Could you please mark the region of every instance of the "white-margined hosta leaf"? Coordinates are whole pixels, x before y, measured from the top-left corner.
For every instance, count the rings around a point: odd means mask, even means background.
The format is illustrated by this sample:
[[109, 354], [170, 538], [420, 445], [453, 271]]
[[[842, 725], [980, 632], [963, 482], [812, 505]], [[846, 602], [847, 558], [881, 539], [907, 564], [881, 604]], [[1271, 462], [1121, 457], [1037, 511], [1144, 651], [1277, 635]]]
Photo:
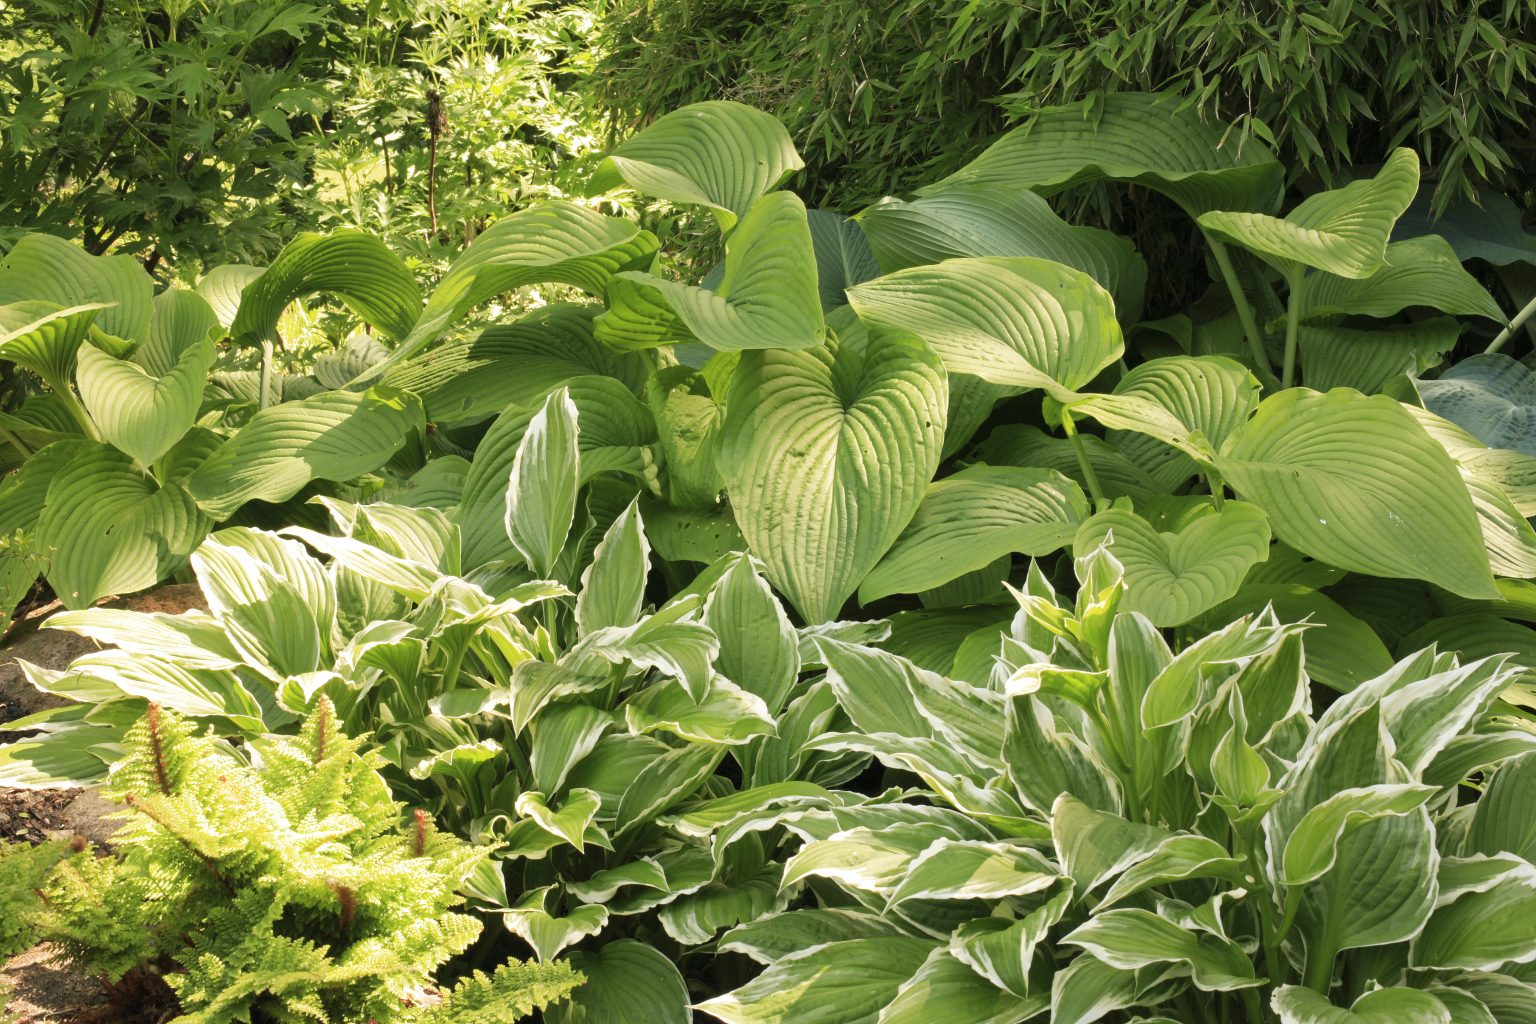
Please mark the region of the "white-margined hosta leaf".
[[638, 349], [697, 340], [722, 351], [774, 348], [800, 349], [821, 345], [825, 337], [814, 250], [803, 203], [790, 192], [774, 192], [757, 201], [725, 242], [724, 276], [714, 289], [672, 281], [644, 272], [620, 272], [608, 285], [608, 308], [594, 323], [596, 338], [618, 349]]
[[735, 991], [698, 1004], [696, 1008], [727, 1024], [879, 1024], [882, 1009], [895, 998], [900, 989], [921, 969], [936, 943], [926, 939], [893, 936], [855, 939], [812, 947], [780, 960], [751, 982]]
[[719, 637], [720, 649], [715, 665], [716, 671], [742, 689], [758, 696], [773, 716], [783, 708], [800, 673], [801, 663], [796, 634], [781, 604], [748, 556], [740, 556], [722, 575], [711, 590], [702, 613], [702, 622]]
[[777, 188], [803, 164], [784, 125], [771, 115], [735, 101], [710, 101], [686, 105], [656, 120], [611, 151], [593, 174], [589, 188], [602, 193], [625, 183], [642, 194], [680, 205], [702, 205], [712, 210], [722, 229], [728, 232], [761, 197]]
[[1024, 126], [1014, 129], [955, 174], [918, 190], [922, 196], [939, 195], [956, 187], [982, 184], [1029, 188], [1047, 195], [1081, 184], [1105, 180], [1130, 181], [1168, 196], [1193, 216], [1210, 209], [1261, 210], [1271, 208], [1285, 171], [1270, 152], [1251, 139], [1239, 143], [1223, 126], [1208, 123], [1174, 95], [1123, 92], [1096, 98], [1094, 110], [1079, 104], [1045, 108]]
[[413, 395], [390, 388], [376, 387], [361, 393], [332, 392], [260, 410], [240, 431], [197, 468], [187, 480], [187, 487], [204, 511], [218, 519], [226, 518], [250, 500], [285, 501], [313, 479], [346, 480], [374, 471], [386, 463], [422, 423], [421, 405]]
[[1244, 502], [1226, 502], [1223, 508], [1201, 515], [1176, 532], [1162, 532], [1129, 509], [1110, 509], [1091, 518], [1077, 532], [1072, 545], [1079, 557], [1104, 543], [1126, 570], [1126, 591], [1120, 607], [1126, 611], [1144, 614], [1157, 626], [1182, 625], [1236, 593], [1249, 569], [1268, 557], [1271, 533], [1264, 511]]
[[636, 498], [612, 525], [596, 548], [593, 560], [583, 573], [575, 609], [578, 630], [584, 634], [604, 627], [629, 625], [640, 617], [649, 565], [650, 547], [645, 534]]
[[1307, 319], [1348, 314], [1386, 318], [1410, 307], [1424, 306], [1457, 316], [1479, 316], [1502, 323], [1504, 317], [1501, 307], [1481, 284], [1464, 269], [1456, 253], [1444, 239], [1432, 234], [1390, 243], [1385, 250], [1385, 266], [1363, 279], [1329, 275], [1313, 275], [1305, 282], [1302, 308]]
[[1335, 190], [1313, 194], [1283, 218], [1260, 213], [1237, 211], [1212, 211], [1199, 216], [1200, 226], [1213, 237], [1249, 250], [1292, 276], [1307, 267], [1348, 278], [1369, 278], [1387, 265], [1387, 245], [1393, 226], [1412, 201], [1419, 184], [1419, 159], [1411, 149], [1395, 149], [1375, 177], [1356, 181]]
[[1049, 997], [1044, 991], [1022, 998], [989, 982], [946, 949], [935, 949], [922, 966], [899, 990], [893, 1000], [881, 1011], [876, 1024], [924, 1024], [940, 1020], [962, 1024], [1010, 1024], [1036, 1017], [1049, 1007]]
[[633, 696], [624, 704], [625, 718], [631, 731], [637, 733], [665, 731], [691, 742], [726, 744], [746, 743], [758, 736], [772, 736], [775, 730], [772, 716], [759, 697], [717, 676], [711, 680], [703, 698], [696, 700], [680, 682], [668, 681], [646, 688]]
[[1384, 396], [1367, 397], [1343, 388], [1326, 394], [1296, 388], [1264, 399], [1254, 417], [1229, 437], [1215, 463], [1225, 480], [1245, 499], [1264, 509], [1274, 533], [1294, 549], [1337, 566], [1371, 575], [1426, 580], [1465, 597], [1492, 597], [1495, 592], [1475, 508], [1454, 463], [1399, 402]]
[[1536, 868], [1520, 857], [1498, 853], [1492, 857], [1446, 858], [1439, 867], [1440, 902], [1411, 947], [1410, 962], [1415, 967], [1445, 970], [1497, 971], [1509, 965], [1527, 963], [1536, 958]]
[[566, 388], [553, 392], [528, 424], [514, 455], [505, 500], [505, 527], [508, 536], [536, 574], [548, 577], [565, 544], [575, 516], [580, 467], [578, 411]]
[[606, 926], [609, 916], [608, 910], [600, 904], [591, 904], [574, 907], [563, 917], [549, 911], [550, 896], [556, 891], [556, 886], [544, 886], [524, 894], [517, 903], [503, 912], [503, 920], [507, 929], [520, 937], [532, 947], [540, 961], [550, 961], [566, 948], [587, 937], [598, 933]]
[[1201, 991], [1220, 992], [1257, 987], [1265, 980], [1254, 976], [1252, 961], [1238, 944], [1229, 939], [1188, 930], [1148, 910], [1128, 908], [1100, 912], [1064, 938], [1063, 943], [1081, 946], [1098, 959], [1122, 970], [1135, 970], [1157, 964], [1173, 962], [1188, 964], [1192, 983]]
[[939, 839], [912, 861], [906, 875], [888, 899], [891, 906], [911, 899], [997, 899], [1040, 892], [1051, 887], [1063, 878], [1059, 870], [1044, 857], [1027, 846], [1002, 842], [955, 841]]
[[37, 233], [22, 236], [0, 263], [0, 306], [25, 301], [43, 301], [65, 309], [89, 304], [103, 306], [94, 324], [113, 337], [137, 344], [147, 339], [152, 311], [154, 282], [137, 258], [127, 255], [97, 256], [87, 253], [80, 245], [52, 235]]
[[1396, 987], [1378, 989], [1362, 995], [1347, 1009], [1335, 1005], [1326, 997], [1302, 986], [1286, 985], [1276, 989], [1272, 998], [1272, 1007], [1279, 1015], [1281, 1024], [1459, 1024], [1444, 1004], [1432, 994], [1418, 989]]
[[104, 439], [130, 456], [140, 467], [148, 467], [160, 459], [193, 425], [200, 409], [207, 377], [216, 355], [212, 340], [206, 337], [182, 350], [170, 370], [162, 375], [151, 375], [134, 362], [109, 355], [90, 342], [78, 348], [76, 376], [82, 401]]
[[911, 202], [887, 197], [856, 216], [886, 273], [914, 266], [938, 263], [956, 257], [1036, 257], [1055, 261], [1087, 273], [1109, 291], [1123, 320], [1133, 323], [1140, 315], [1147, 274], [1146, 265], [1129, 241], [1101, 229], [1074, 226], [1061, 219], [1040, 196], [1021, 187], [991, 184], [955, 187]]
[[830, 621], [895, 540], [915, 512], [940, 458], [947, 393], [944, 372], [932, 350], [910, 335], [874, 333], [862, 346], [832, 341], [816, 350], [746, 352], [732, 379], [719, 457], [737, 522], [773, 582], [809, 623]]
[[931, 589], [993, 562], [1004, 554], [1021, 553], [1035, 558], [1067, 546], [1090, 511], [1086, 497], [1075, 483], [1055, 471], [974, 465], [930, 485], [916, 514], [883, 560], [865, 578], [858, 593], [863, 604], [893, 593], [914, 593]]
[[[212, 611], [227, 631], [230, 641], [248, 663], [276, 680], [313, 671], [320, 667], [328, 648], [330, 623], [324, 621], [325, 604], [309, 602], [315, 587], [299, 573], [283, 573], [257, 553], [247, 549], [239, 540], [257, 541], [260, 537], [240, 536], [251, 531], [225, 530], [200, 546], [191, 563]], [[294, 541], [282, 540], [272, 554], [298, 565], [313, 561]]]
[[917, 334], [937, 353], [949, 372], [970, 374], [996, 384], [1043, 389], [1065, 403], [1074, 400], [1076, 392], [1122, 355], [1123, 340], [1110, 294], [1086, 274], [1050, 261], [1023, 257], [956, 258], [937, 265], [908, 268], [849, 289], [850, 303], [863, 321]]
[[900, 935], [899, 927], [883, 917], [857, 909], [845, 908], [806, 908], [786, 911], [740, 925], [721, 937], [720, 950], [740, 953], [765, 966], [814, 946], [860, 938]]
[[270, 266], [243, 286], [238, 312], [228, 328], [233, 339], [241, 343], [276, 339], [276, 327], [285, 308], [295, 300], [322, 293], [338, 297], [361, 319], [397, 343], [405, 339], [421, 310], [421, 292], [409, 268], [376, 237], [356, 229], [340, 229], [330, 234], [302, 233], [284, 246]]

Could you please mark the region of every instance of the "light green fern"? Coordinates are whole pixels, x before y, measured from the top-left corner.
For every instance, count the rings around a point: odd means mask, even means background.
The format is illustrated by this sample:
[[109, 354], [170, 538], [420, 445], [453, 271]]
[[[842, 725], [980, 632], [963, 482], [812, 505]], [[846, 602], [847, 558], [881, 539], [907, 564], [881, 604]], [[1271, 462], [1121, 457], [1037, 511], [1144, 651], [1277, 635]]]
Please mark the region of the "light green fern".
[[462, 980], [444, 996], [443, 1002], [417, 1017], [420, 1024], [511, 1024], [563, 1000], [584, 981], [583, 977], [566, 962], [555, 961], [546, 963], [514, 962], [502, 965], [490, 975], [477, 971]]

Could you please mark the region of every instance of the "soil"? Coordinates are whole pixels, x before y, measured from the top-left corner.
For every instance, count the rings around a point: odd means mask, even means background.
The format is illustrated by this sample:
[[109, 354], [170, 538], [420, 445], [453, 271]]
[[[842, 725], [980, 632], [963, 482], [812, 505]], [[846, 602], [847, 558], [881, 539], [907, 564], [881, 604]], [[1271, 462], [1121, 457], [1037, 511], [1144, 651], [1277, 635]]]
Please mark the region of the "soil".
[[[19, 1024], [158, 1024], [175, 1016], [174, 1000], [159, 978], [130, 976], [113, 987], [72, 967], [55, 947], [43, 944], [0, 965], [0, 1021]], [[0, 787], [0, 842], [39, 842], [82, 835], [96, 844], [104, 846], [117, 826], [108, 816], [119, 809], [91, 789], [36, 791]], [[36, 604], [18, 617], [15, 627], [0, 642], [0, 725], [62, 703], [29, 685], [16, 659], [61, 671], [77, 656], [100, 648], [96, 643], [70, 633], [39, 628], [45, 619], [62, 608], [55, 602]], [[207, 606], [195, 584], [174, 584], [109, 602], [110, 607], [175, 614]]]

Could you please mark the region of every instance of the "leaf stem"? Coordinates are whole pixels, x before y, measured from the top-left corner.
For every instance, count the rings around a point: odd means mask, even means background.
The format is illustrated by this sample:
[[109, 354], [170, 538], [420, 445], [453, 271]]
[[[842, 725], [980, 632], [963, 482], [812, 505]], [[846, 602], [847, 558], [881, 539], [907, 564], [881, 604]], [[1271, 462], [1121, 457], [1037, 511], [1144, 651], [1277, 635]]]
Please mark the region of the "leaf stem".
[[1257, 368], [1268, 370], [1272, 369], [1264, 349], [1263, 340], [1251, 305], [1243, 289], [1225, 245], [1207, 234], [1205, 237], [1232, 298]]
[[1536, 313], [1536, 297], [1533, 297], [1515, 316], [1510, 322], [1493, 340], [1485, 350], [1485, 353], [1496, 353], [1503, 347], [1520, 327]]
[[100, 433], [81, 402], [66, 381], [60, 381], [50, 376], [44, 376], [44, 381], [52, 392], [59, 397], [72, 417], [81, 428], [87, 438], [97, 441], [102, 440]]
[[4, 440], [13, 446], [21, 454], [24, 459], [31, 456], [33, 452], [16, 434], [7, 428], [0, 426], [0, 440]]
[[1284, 358], [1281, 381], [1282, 389], [1289, 389], [1295, 385], [1295, 364], [1299, 323], [1301, 311], [1303, 273], [1287, 274], [1288, 288]]
[[1222, 510], [1225, 504], [1224, 483], [1218, 471], [1213, 468], [1205, 468], [1204, 475], [1211, 493], [1214, 508], [1218, 511]]
[[272, 380], [274, 352], [273, 343], [270, 338], [264, 338], [261, 343], [261, 357], [258, 387], [258, 412], [268, 407], [268, 395]]
[[1061, 414], [1062, 427], [1072, 446], [1073, 451], [1091, 496], [1096, 511], [1102, 510], [1107, 503], [1095, 471], [1089, 458], [1085, 442], [1076, 430], [1070, 410], [1063, 408]]

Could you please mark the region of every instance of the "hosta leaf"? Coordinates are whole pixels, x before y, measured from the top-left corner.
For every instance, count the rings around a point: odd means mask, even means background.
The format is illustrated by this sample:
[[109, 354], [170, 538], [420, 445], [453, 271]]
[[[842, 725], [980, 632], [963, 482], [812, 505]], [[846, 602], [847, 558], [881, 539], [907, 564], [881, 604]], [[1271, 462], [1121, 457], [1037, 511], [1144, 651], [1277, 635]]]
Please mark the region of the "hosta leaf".
[[583, 852], [588, 829], [594, 822], [600, 802], [598, 795], [590, 789], [573, 789], [566, 796], [558, 810], [551, 808], [544, 794], [528, 790], [519, 795], [515, 807], [518, 813], [536, 822], [539, 827], [570, 844], [579, 852]]
[[833, 212], [815, 209], [806, 211], [815, 258], [821, 307], [825, 313], [846, 304], [845, 288], [879, 276], [881, 270], [864, 232], [855, 220]]
[[1175, 835], [1165, 840], [1145, 858], [1118, 876], [1096, 908], [1100, 912], [1121, 900], [1152, 887], [1193, 878], [1220, 878], [1239, 885], [1243, 884], [1245, 865], [1241, 859], [1232, 857], [1226, 847], [1206, 837], [1198, 835]]
[[536, 574], [548, 578], [563, 548], [575, 515], [580, 466], [578, 411], [567, 389], [562, 388], [551, 394], [530, 422], [515, 452], [506, 493], [505, 523], [508, 536]]
[[1065, 402], [1123, 353], [1123, 341], [1110, 294], [1085, 274], [1045, 259], [999, 257], [954, 259], [935, 266], [905, 269], [848, 290], [850, 303], [863, 321], [914, 333], [929, 344], [950, 372], [971, 374], [997, 384], [1044, 389]]
[[1170, 414], [1188, 431], [1199, 431], [1210, 445], [1219, 448], [1230, 434], [1247, 421], [1258, 406], [1260, 383], [1239, 363], [1221, 356], [1182, 357], [1176, 356], [1150, 360], [1135, 367], [1116, 384], [1114, 394], [1146, 399]]
[[645, 262], [658, 247], [655, 237], [628, 221], [605, 216], [570, 202], [548, 202], [510, 213], [483, 231], [449, 267], [408, 335], [387, 360], [367, 372], [370, 379], [411, 356], [443, 334], [471, 308], [503, 293], [532, 284], [560, 283], [600, 295], [614, 273]]
[[[1053, 437], [1032, 426], [1010, 424], [997, 429], [973, 451], [974, 458], [989, 464], [1048, 468], [1068, 476], [1081, 485], [1085, 485], [1072, 441], [1064, 437]], [[1127, 458], [1119, 449], [1092, 435], [1079, 433], [1078, 438], [1107, 498], [1129, 496], [1138, 500], [1163, 492], [1161, 485], [1145, 468]]]
[[1287, 985], [1276, 989], [1272, 998], [1272, 1008], [1280, 1015], [1281, 1024], [1452, 1024], [1451, 1013], [1434, 996], [1421, 990], [1404, 988], [1382, 988], [1362, 995], [1348, 1010], [1334, 1005], [1327, 998], [1301, 986]]
[[213, 341], [206, 338], [182, 350], [171, 369], [157, 378], [134, 363], [108, 355], [93, 344], [84, 344], [78, 351], [77, 378], [81, 399], [104, 439], [130, 456], [141, 468], [154, 464], [192, 427], [200, 409], [207, 376], [216, 355]]
[[1134, 322], [1140, 314], [1147, 273], [1146, 265], [1129, 241], [1104, 230], [1072, 225], [1061, 219], [1038, 194], [1018, 188], [990, 184], [954, 187], [934, 195], [908, 202], [887, 197], [856, 216], [882, 268], [888, 273], [914, 266], [938, 263], [954, 257], [1036, 257], [1056, 261], [1088, 274], [1111, 293], [1123, 322]]
[[646, 689], [630, 698], [624, 706], [626, 721], [631, 731], [636, 733], [666, 731], [692, 742], [727, 744], [746, 743], [754, 737], [774, 734], [773, 719], [762, 699], [716, 676], [710, 683], [702, 699], [696, 701], [680, 683], [666, 682]]
[[1514, 854], [1529, 862], [1536, 856], [1536, 755], [1526, 754], [1504, 762], [1498, 769], [1476, 804], [1468, 832], [1465, 851], [1470, 854]]
[[322, 352], [314, 358], [313, 374], [318, 382], [327, 389], [345, 389], [350, 381], [371, 367], [387, 358], [389, 350], [371, 334], [356, 333], [347, 337], [332, 352]]
[[1188, 964], [1194, 986], [1203, 991], [1230, 991], [1258, 986], [1265, 980], [1254, 977], [1252, 961], [1236, 942], [1213, 935], [1190, 931], [1150, 911], [1139, 909], [1119, 909], [1100, 912], [1063, 939], [1064, 943], [1081, 946], [1103, 962], [1124, 970], [1133, 970], [1155, 964], [1172, 962]]
[[1082, 899], [1100, 884], [1152, 853], [1168, 838], [1168, 833], [1160, 828], [1126, 820], [1118, 815], [1096, 810], [1070, 795], [1062, 793], [1053, 804], [1050, 816], [1054, 846], [1062, 871], [1073, 879], [1078, 897]]
[[1015, 1024], [1044, 1012], [1050, 1003], [1044, 992], [1026, 999], [994, 986], [953, 956], [948, 950], [934, 950], [914, 976], [900, 988], [896, 996], [880, 1013], [877, 1024], [928, 1024], [941, 1020], [949, 1024]]
[[[1413, 967], [1447, 970], [1494, 971], [1509, 963], [1524, 964], [1536, 959], [1536, 869], [1520, 858], [1504, 855], [1491, 858], [1446, 859], [1440, 871], [1441, 900], [1412, 945], [1409, 960]], [[1476, 879], [1462, 887], [1456, 883], [1463, 875]]]
[[1341, 188], [1310, 196], [1283, 218], [1249, 212], [1207, 212], [1198, 217], [1201, 227], [1215, 238], [1244, 247], [1293, 276], [1306, 266], [1347, 278], [1368, 278], [1387, 264], [1387, 244], [1393, 225], [1407, 208], [1419, 187], [1419, 159], [1411, 149], [1395, 149], [1374, 178], [1353, 182]]
[[217, 332], [220, 326], [216, 315], [205, 299], [190, 289], [174, 286], [155, 296], [148, 340], [133, 353], [133, 361], [145, 369], [151, 376], [162, 377], [170, 372], [187, 349], [198, 345]]
[[760, 197], [779, 187], [790, 174], [804, 165], [783, 125], [771, 115], [734, 101], [711, 101], [687, 105], [660, 118], [609, 152], [589, 182], [593, 192], [609, 191], [624, 182], [640, 193], [681, 205], [695, 204], [709, 207], [724, 230], [729, 231]]
[[1353, 830], [1368, 822], [1389, 816], [1402, 815], [1417, 809], [1439, 792], [1435, 787], [1401, 784], [1354, 787], [1341, 790], [1309, 809], [1294, 826], [1286, 838], [1280, 865], [1280, 881], [1287, 885], [1300, 885], [1318, 879], [1335, 865], [1340, 841]]
[[886, 556], [865, 579], [859, 590], [860, 601], [866, 604], [892, 593], [915, 593], [937, 587], [1013, 552], [1040, 557], [1067, 545], [1091, 510], [1079, 486], [1055, 471], [975, 465], [931, 484], [916, 514]]
[[137, 258], [128, 255], [96, 256], [87, 253], [81, 246], [48, 234], [28, 234], [19, 239], [0, 263], [0, 305], [26, 301], [42, 301], [66, 308], [100, 303], [103, 307], [94, 324], [114, 337], [137, 343], [147, 338], [152, 310], [154, 283]]
[[786, 703], [800, 671], [801, 663], [796, 634], [781, 604], [749, 559], [743, 555], [724, 573], [709, 594], [701, 620], [719, 637], [720, 647], [715, 670], [741, 688], [760, 697], [770, 715], [776, 715]]
[[548, 962], [566, 948], [586, 937], [599, 933], [608, 922], [608, 910], [600, 905], [584, 905], [575, 907], [564, 917], [552, 915], [546, 908], [552, 885], [528, 892], [516, 904], [503, 912], [504, 923], [507, 929], [520, 937], [532, 947], [540, 961]]
[[229, 328], [232, 338], [241, 343], [275, 339], [276, 327], [284, 309], [293, 301], [319, 293], [336, 295], [366, 323], [397, 342], [406, 337], [421, 310], [421, 295], [413, 274], [377, 237], [356, 229], [340, 229], [328, 235], [303, 232], [284, 247], [267, 269], [243, 288], [239, 308]]
[[1473, 355], [1448, 369], [1436, 380], [1420, 380], [1418, 387], [1427, 409], [1463, 428], [1489, 447], [1510, 449], [1536, 457], [1536, 373], [1522, 363], [1500, 352]]
[[625, 939], [609, 943], [595, 952], [575, 951], [567, 959], [587, 980], [573, 992], [570, 999], [544, 1009], [544, 1018], [551, 1024], [690, 1024], [687, 987], [670, 959], [652, 947], [637, 941]]
[[1398, 223], [1394, 237], [1406, 238], [1432, 234], [1444, 237], [1462, 261], [1482, 260], [1498, 268], [1524, 262], [1536, 266], [1536, 235], [1524, 229], [1520, 208], [1510, 198], [1485, 190], [1478, 190], [1475, 196], [1456, 196], [1438, 217], [1432, 214], [1434, 191], [1426, 189], [1422, 191]]
[[889, 906], [913, 899], [998, 899], [1035, 893], [1050, 888], [1063, 877], [1057, 868], [1037, 852], [1021, 845], [940, 839], [921, 853], [911, 864], [908, 871], [889, 898]]
[[881, 1011], [922, 967], [935, 944], [925, 939], [893, 936], [856, 939], [812, 947], [779, 960], [750, 983], [730, 993], [702, 1003], [695, 1007], [728, 1024], [878, 1024]]
[[809, 623], [829, 621], [896, 539], [917, 508], [940, 458], [947, 388], [944, 373], [932, 351], [909, 335], [873, 335], [863, 346], [836, 343], [807, 351], [747, 352], [732, 379], [719, 457], [738, 524], [772, 580]]
[[1270, 532], [1263, 510], [1242, 502], [1227, 502], [1222, 509], [1201, 515], [1177, 532], [1162, 532], [1132, 511], [1116, 508], [1098, 514], [1081, 526], [1072, 544], [1079, 558], [1104, 543], [1125, 569], [1126, 590], [1120, 606], [1123, 611], [1141, 612], [1159, 627], [1183, 624], [1236, 593], [1249, 569], [1269, 556]]
[[1495, 591], [1474, 507], [1454, 463], [1399, 402], [1381, 395], [1368, 397], [1343, 389], [1324, 394], [1298, 388], [1266, 398], [1253, 418], [1229, 437], [1215, 465], [1243, 498], [1263, 508], [1277, 537], [1302, 553], [1353, 571], [1396, 578], [1423, 579], [1466, 597], [1490, 597]]
[[317, 670], [323, 661], [335, 605], [333, 586], [321, 565], [299, 544], [242, 528], [220, 531], [201, 546], [192, 558], [192, 568], [213, 613], [246, 663], [265, 670], [275, 680]]
[[778, 882], [779, 867], [771, 864], [751, 878], [709, 883], [694, 892], [685, 894], [660, 909], [658, 916], [665, 931], [675, 940], [686, 945], [698, 945], [710, 941], [723, 929], [781, 910], [788, 902], [789, 894], [781, 892]]
[[642, 610], [650, 550], [639, 514], [638, 500], [631, 503], [609, 529], [597, 547], [592, 562], [582, 574], [582, 587], [577, 598], [575, 612], [579, 631], [584, 634], [603, 627], [629, 625], [639, 618]]
[[765, 966], [815, 946], [861, 938], [899, 935], [899, 928], [885, 918], [855, 909], [806, 908], [779, 913], [740, 925], [721, 937], [720, 951], [741, 953]]
[[1409, 307], [1426, 306], [1457, 316], [1479, 316], [1501, 322], [1505, 319], [1500, 306], [1482, 285], [1464, 269], [1455, 251], [1440, 236], [1428, 235], [1388, 244], [1385, 253], [1385, 266], [1362, 280], [1330, 275], [1313, 275], [1305, 282], [1302, 302], [1303, 316], [1309, 319], [1344, 314], [1353, 314], [1387, 318]]
[[219, 324], [227, 329], [234, 321], [239, 311], [244, 288], [261, 276], [265, 269], [260, 267], [237, 264], [227, 264], [211, 269], [201, 277], [195, 287], [195, 291], [205, 300], [213, 311]]
[[922, 196], [943, 194], [958, 186], [985, 184], [1030, 188], [1047, 195], [1078, 185], [1107, 179], [1133, 182], [1171, 197], [1193, 216], [1210, 209], [1268, 209], [1285, 172], [1269, 151], [1249, 140], [1241, 145], [1222, 125], [1206, 123], [1175, 96], [1124, 92], [1096, 98], [1096, 111], [1079, 104], [1044, 108], [1032, 121], [1008, 134], [955, 174], [918, 191]]
[[1019, 997], [1025, 997], [1041, 990], [1039, 986], [1031, 985], [1030, 976], [1035, 950], [1068, 909], [1072, 894], [1069, 886], [1015, 921], [999, 917], [983, 917], [964, 923], [952, 933], [949, 942], [950, 952], [982, 977]]
[[36, 549], [48, 558], [47, 578], [66, 608], [82, 608], [109, 594], [128, 593], [155, 585], [186, 561], [212, 524], [179, 483], [160, 486], [127, 456], [103, 444], [84, 449], [53, 475], [37, 522]]
[[722, 352], [766, 348], [806, 348], [820, 345], [825, 338], [813, 246], [803, 203], [790, 192], [775, 192], [757, 201], [725, 243], [724, 276], [714, 290], [667, 280], [645, 272], [623, 272], [608, 285], [609, 309], [595, 320], [595, 337], [616, 348], [628, 349], [699, 340]]
[[420, 429], [422, 417], [418, 399], [392, 388], [376, 387], [361, 393], [330, 392], [261, 410], [234, 436], [196, 469], [187, 480], [187, 488], [206, 513], [217, 519], [226, 518], [250, 500], [286, 501], [312, 479], [348, 480], [380, 468], [403, 446], [412, 431]]
[[73, 380], [77, 353], [96, 317], [104, 307], [94, 304], [61, 309], [44, 302], [24, 301], [0, 306], [0, 360], [10, 361], [36, 373], [53, 387], [65, 390]]
[[1315, 390], [1327, 391], [1337, 387], [1353, 388], [1367, 394], [1376, 394], [1402, 375], [1415, 376], [1439, 364], [1446, 353], [1454, 347], [1463, 327], [1455, 319], [1438, 317], [1405, 324], [1394, 324], [1366, 330], [1333, 325], [1299, 327], [1298, 334], [1300, 360], [1306, 385]]

